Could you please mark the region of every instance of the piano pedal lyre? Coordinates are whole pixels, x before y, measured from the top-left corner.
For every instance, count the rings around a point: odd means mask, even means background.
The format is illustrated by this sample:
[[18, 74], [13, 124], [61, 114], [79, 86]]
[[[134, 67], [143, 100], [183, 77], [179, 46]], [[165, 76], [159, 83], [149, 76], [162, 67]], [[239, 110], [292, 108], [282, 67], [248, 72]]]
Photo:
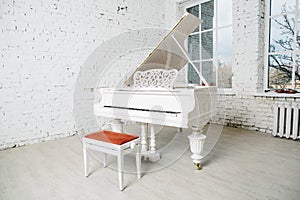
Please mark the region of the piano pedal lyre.
[[141, 123], [141, 154], [144, 161], [156, 162], [157, 161], [160, 159], [160, 155], [156, 150], [155, 133], [154, 126], [151, 124], [145, 123]]

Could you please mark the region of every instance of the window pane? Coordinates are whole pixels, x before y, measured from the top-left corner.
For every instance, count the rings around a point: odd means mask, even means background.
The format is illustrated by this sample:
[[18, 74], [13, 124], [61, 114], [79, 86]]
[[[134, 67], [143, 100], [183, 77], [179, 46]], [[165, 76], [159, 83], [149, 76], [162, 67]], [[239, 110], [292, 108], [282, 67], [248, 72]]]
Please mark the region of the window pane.
[[[186, 9], [188, 13], [192, 14], [197, 17], [199, 18], [199, 5], [197, 5]], [[198, 27], [192, 32], [199, 32], [199, 27]]]
[[205, 32], [201, 34], [201, 50], [202, 60], [205, 59], [209, 59], [213, 57], [213, 31], [207, 31], [209, 32]]
[[188, 53], [190, 54], [190, 58], [193, 60], [198, 60], [200, 59], [200, 55], [199, 38], [199, 34], [194, 34], [196, 35], [190, 35], [188, 38]]
[[226, 58], [231, 57], [232, 53], [232, 27], [226, 27], [228, 28], [219, 29], [218, 32], [218, 57], [221, 58]]
[[232, 24], [232, 0], [219, 0], [218, 3], [218, 27]]
[[296, 6], [295, 0], [271, 0], [271, 15], [275, 15], [287, 12], [290, 12], [295, 10], [295, 4]]
[[214, 46], [213, 51], [213, 57], [216, 58], [217, 58], [217, 48], [216, 47], [217, 45], [216, 32], [220, 30], [214, 30], [213, 33], [213, 48]]
[[[188, 83], [195, 84], [199, 84], [200, 82], [199, 76], [198, 75], [194, 69], [191, 64], [188, 64]], [[199, 62], [194, 62], [194, 64], [200, 72], [200, 66]]]
[[293, 44], [294, 21], [294, 15], [283, 15], [285, 16], [275, 17], [277, 18], [272, 18], [270, 22], [270, 39], [269, 52], [281, 52], [289, 50], [292, 50]]
[[215, 71], [216, 71], [213, 64], [213, 61], [203, 61], [202, 64], [202, 73], [204, 77], [210, 86], [215, 85], [216, 85], [215, 82], [216, 84], [216, 80], [215, 76], [216, 78]]
[[218, 87], [225, 88], [231, 88], [232, 86], [232, 61], [231, 57], [227, 58], [226, 58], [218, 60]]
[[295, 85], [296, 89], [300, 89], [300, 54], [296, 54], [296, 66], [295, 73], [296, 71], [295, 76]]
[[282, 55], [278, 54], [279, 55], [269, 55], [269, 87], [272, 88], [292, 88], [291, 82], [292, 78], [292, 65], [293, 63], [292, 58], [292, 54], [286, 54]]
[[296, 45], [297, 43], [296, 47], [297, 49], [295, 50], [300, 50], [300, 30], [299, 32], [300, 26], [300, 14], [298, 14], [298, 29], [297, 34]]
[[201, 25], [201, 30], [204, 31], [202, 30], [212, 29], [213, 27], [214, 8], [214, 1], [212, 0], [206, 2], [201, 4], [201, 18], [203, 21]]
[[[198, 29], [191, 34], [188, 38], [188, 51], [192, 60], [202, 74], [210, 85], [216, 85], [217, 67], [220, 67], [218, 81], [218, 87], [229, 88], [231, 87], [232, 72], [231, 68], [232, 48], [232, 0], [207, 0], [203, 1], [200, 1], [198, 5], [187, 8], [186, 11], [202, 19], [201, 30]], [[199, 84], [201, 81], [197, 74], [190, 64], [188, 64], [188, 83]], [[230, 27], [222, 28], [224, 26], [228, 26]], [[220, 62], [216, 62], [218, 58]], [[218, 27], [215, 26], [217, 22]], [[214, 7], [218, 5], [218, 8]], [[216, 18], [217, 15], [219, 19]]]

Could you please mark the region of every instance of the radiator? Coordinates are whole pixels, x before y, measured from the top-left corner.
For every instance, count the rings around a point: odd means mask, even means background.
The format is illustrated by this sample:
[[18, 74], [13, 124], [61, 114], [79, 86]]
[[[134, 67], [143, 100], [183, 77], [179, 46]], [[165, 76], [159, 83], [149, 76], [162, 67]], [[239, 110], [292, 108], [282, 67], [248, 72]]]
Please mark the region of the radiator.
[[299, 113], [300, 106], [298, 103], [292, 102], [276, 102], [274, 106], [274, 117], [273, 132], [273, 136], [285, 137], [286, 138], [291, 138], [295, 140], [300, 138], [299, 134], [300, 128], [299, 130], [300, 121], [299, 123], [300, 116], [299, 118], [300, 111]]

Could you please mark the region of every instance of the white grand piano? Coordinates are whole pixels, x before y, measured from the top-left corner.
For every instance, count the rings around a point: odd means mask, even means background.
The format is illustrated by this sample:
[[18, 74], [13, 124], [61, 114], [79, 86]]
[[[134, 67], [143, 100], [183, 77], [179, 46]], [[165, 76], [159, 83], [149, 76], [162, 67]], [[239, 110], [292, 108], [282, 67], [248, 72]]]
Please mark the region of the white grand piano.
[[[216, 87], [208, 85], [205, 79], [189, 58], [184, 48], [184, 43], [189, 34], [201, 23], [200, 19], [190, 14], [185, 14], [174, 27], [161, 41], [157, 46], [125, 81], [122, 88], [100, 88], [101, 102], [94, 105], [94, 112], [96, 116], [102, 116], [114, 119], [113, 131], [122, 132], [122, 121], [131, 121], [140, 122], [141, 126], [141, 150], [143, 156], [154, 162], [160, 159], [160, 154], [156, 151], [154, 126], [155, 124], [182, 128], [192, 128], [192, 134], [188, 136], [192, 153], [191, 158], [199, 170], [200, 168], [201, 154], [206, 136], [202, 134], [202, 128], [216, 112]], [[176, 87], [175, 82], [179, 71], [185, 67], [189, 63], [193, 67], [199, 76], [204, 86], [187, 84]]]

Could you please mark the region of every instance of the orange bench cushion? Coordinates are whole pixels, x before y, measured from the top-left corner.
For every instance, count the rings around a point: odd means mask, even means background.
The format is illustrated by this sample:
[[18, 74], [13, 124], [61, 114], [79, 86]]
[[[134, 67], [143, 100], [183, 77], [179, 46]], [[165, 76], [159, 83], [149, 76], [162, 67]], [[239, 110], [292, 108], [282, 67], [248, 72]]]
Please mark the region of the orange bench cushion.
[[138, 136], [123, 133], [119, 133], [107, 130], [104, 130], [97, 132], [86, 135], [84, 137], [91, 139], [100, 141], [114, 144], [121, 145], [128, 142], [138, 138]]

